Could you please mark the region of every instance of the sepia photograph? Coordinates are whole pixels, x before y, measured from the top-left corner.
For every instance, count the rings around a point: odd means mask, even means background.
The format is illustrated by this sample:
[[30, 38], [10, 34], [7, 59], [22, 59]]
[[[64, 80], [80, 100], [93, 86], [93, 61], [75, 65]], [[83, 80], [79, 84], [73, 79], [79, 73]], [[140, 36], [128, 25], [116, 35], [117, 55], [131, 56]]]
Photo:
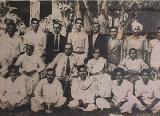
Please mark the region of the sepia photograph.
[[0, 116], [160, 116], [160, 0], [0, 0]]

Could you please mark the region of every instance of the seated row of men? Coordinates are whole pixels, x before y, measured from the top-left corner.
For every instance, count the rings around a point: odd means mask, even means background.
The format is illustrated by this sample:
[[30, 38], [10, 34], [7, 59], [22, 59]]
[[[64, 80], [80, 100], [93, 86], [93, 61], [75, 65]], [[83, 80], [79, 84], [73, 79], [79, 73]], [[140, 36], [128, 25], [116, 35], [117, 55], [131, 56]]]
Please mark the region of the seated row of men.
[[[3, 77], [1, 82], [7, 83], [1, 86], [2, 98], [1, 102], [2, 109], [8, 108], [11, 109], [15, 107], [26, 103], [31, 96], [31, 108], [34, 112], [40, 110], [49, 106], [58, 107], [62, 106], [66, 101], [69, 102], [68, 106], [72, 108], [80, 108], [85, 111], [90, 111], [99, 108], [101, 109], [108, 108], [115, 105], [117, 108], [117, 105], [120, 107], [124, 105], [121, 109], [120, 108], [121, 112], [131, 112], [131, 109], [136, 103], [139, 109], [145, 109], [146, 104], [139, 102], [133, 94], [133, 86], [131, 82], [133, 82], [134, 86], [136, 80], [143, 80], [139, 76], [141, 71], [149, 74], [148, 70], [146, 70], [148, 67], [142, 59], [137, 59], [137, 50], [132, 48], [129, 51], [129, 56], [125, 59], [122, 60], [118, 66], [118, 69], [111, 64], [108, 64], [106, 59], [102, 57], [99, 48], [95, 48], [92, 52], [93, 58], [88, 61], [85, 65], [79, 66], [78, 65], [75, 57], [72, 53], [74, 47], [70, 44], [68, 42], [65, 46], [65, 52], [58, 54], [54, 60], [47, 66], [44, 65], [41, 58], [34, 54], [34, 45], [26, 45], [26, 53], [20, 55], [14, 65], [8, 68], [9, 74], [5, 74], [5, 77], [9, 77], [7, 79], [3, 79]], [[117, 79], [117, 82], [112, 82], [109, 74], [111, 74], [115, 77], [114, 73], [119, 72], [123, 73], [122, 76], [123, 78], [126, 70], [126, 74], [130, 74], [127, 78], [130, 82], [124, 80], [124, 84], [122, 87], [117, 85], [119, 85], [123, 83], [118, 81], [123, 79]], [[130, 101], [130, 99], [137, 102], [135, 103], [129, 102], [124, 106], [125, 100]], [[22, 78], [18, 78], [18, 72], [20, 72]], [[114, 102], [111, 102], [112, 95], [111, 93], [112, 91], [114, 95], [112, 101]], [[12, 97], [15, 93], [19, 95]], [[5, 68], [3, 73], [7, 72]], [[132, 105], [129, 108], [127, 104]], [[46, 75], [44, 72], [47, 68]], [[127, 86], [128, 90], [124, 90]], [[117, 88], [113, 87], [113, 86], [118, 86]], [[118, 104], [120, 101], [122, 104]], [[153, 103], [152, 102], [148, 103], [147, 104]], [[144, 90], [145, 86], [144, 87], [142, 90]], [[141, 83], [140, 86], [141, 89]]]
[[8, 109], [12, 110], [13, 108], [21, 106], [30, 102], [31, 98], [31, 107], [32, 111], [36, 112], [41, 110], [50, 111], [57, 107], [67, 106], [74, 109], [80, 109], [84, 111], [92, 111], [98, 108], [102, 110], [110, 108], [114, 108], [118, 109], [122, 113], [132, 113], [132, 108], [134, 107], [141, 110], [150, 110], [157, 113], [160, 109], [160, 80], [157, 78], [151, 78], [151, 74], [149, 69], [143, 69], [141, 72], [141, 76], [139, 80], [134, 85], [130, 82], [124, 79], [125, 75], [125, 70], [121, 68], [117, 68], [113, 71], [112, 76], [116, 79], [112, 81], [110, 75], [106, 74], [101, 74], [97, 79], [98, 75], [93, 76], [89, 76], [88, 70], [85, 65], [79, 65], [78, 68], [78, 77], [73, 79], [71, 85], [71, 95], [72, 99], [68, 102], [66, 97], [64, 97], [61, 83], [55, 75], [55, 71], [50, 68], [47, 69], [47, 73], [45, 78], [41, 79], [35, 87], [33, 96], [28, 96], [28, 91], [29, 87], [26, 84], [28, 80], [26, 76], [19, 74], [17, 66], [11, 66], [8, 68], [9, 74], [7, 79], [1, 78], [0, 103], [0, 107], [3, 109]]

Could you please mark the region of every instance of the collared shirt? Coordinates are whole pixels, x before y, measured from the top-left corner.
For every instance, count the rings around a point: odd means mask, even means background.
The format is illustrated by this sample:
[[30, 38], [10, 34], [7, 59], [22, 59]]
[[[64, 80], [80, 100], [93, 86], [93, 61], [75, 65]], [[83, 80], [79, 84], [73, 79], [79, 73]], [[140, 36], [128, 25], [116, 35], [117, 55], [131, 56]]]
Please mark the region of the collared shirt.
[[45, 69], [45, 67], [44, 63], [43, 63], [41, 58], [38, 56], [34, 54], [30, 56], [29, 56], [25, 53], [26, 54], [22, 54], [21, 57], [20, 55], [15, 64], [17, 66], [21, 66], [22, 70], [25, 71], [29, 72], [35, 70], [38, 72], [39, 72]]
[[88, 61], [87, 65], [89, 69], [89, 72], [92, 73], [102, 73], [107, 63], [107, 60], [102, 57], [101, 57], [99, 58], [98, 59], [98, 60], [94, 58], [92, 58], [92, 59]]
[[43, 54], [44, 51], [46, 47], [46, 43], [47, 39], [46, 41], [46, 36], [42, 30], [41, 32], [40, 28], [36, 33], [32, 30], [31, 30], [25, 33], [27, 34], [24, 35], [24, 39], [23, 43], [24, 45], [27, 44], [34, 44], [35, 49], [35, 53], [40, 55]]
[[44, 102], [47, 103], [55, 103], [60, 99], [63, 97], [63, 91], [61, 83], [56, 79], [55, 78], [51, 84], [49, 84], [47, 78], [45, 78], [41, 80], [36, 87], [35, 90], [34, 94], [37, 99], [38, 97], [38, 100], [40, 104]]
[[113, 80], [112, 83], [112, 91], [114, 95], [113, 100], [113, 101], [115, 104], [116, 105], [120, 102], [122, 102], [126, 100], [129, 96], [133, 95], [133, 84], [126, 80], [123, 80], [122, 84], [120, 85], [118, 85], [117, 80]]
[[19, 57], [17, 56], [21, 54], [20, 53], [23, 47], [22, 46], [22, 41], [20, 37], [19, 39], [19, 37], [15, 35], [11, 38], [10, 38], [8, 34], [5, 34], [1, 36], [0, 39], [0, 59], [2, 67], [6, 67], [12, 64], [13, 58], [15, 57]]
[[80, 77], [73, 79], [71, 89], [71, 94], [73, 99], [77, 100], [81, 100], [85, 103], [94, 103], [94, 101], [96, 94], [95, 84], [94, 83], [93, 78], [89, 77], [87, 77], [85, 81], [82, 81], [80, 78]]
[[27, 95], [26, 86], [26, 81], [25, 77], [22, 76], [24, 75], [17, 77], [17, 79], [13, 82], [11, 79], [11, 77], [9, 77], [6, 79], [6, 83], [4, 84], [6, 84], [5, 91], [4, 95], [9, 102], [10, 104], [15, 105], [17, 104], [15, 103], [20, 103], [20, 101], [24, 99]]
[[81, 32], [73, 31], [72, 32], [68, 34], [68, 43], [71, 43], [73, 46], [73, 51], [77, 52], [81, 51], [79, 52], [84, 52], [87, 57], [88, 51], [88, 36], [85, 32], [79, 31]]
[[126, 58], [124, 59], [120, 62], [120, 63], [118, 67], [120, 67], [126, 70], [128, 70], [139, 71], [139, 72], [143, 69], [149, 68], [148, 67], [148, 65], [141, 59], [137, 59], [133, 60], [130, 58]]
[[143, 101], [147, 104], [151, 104], [152, 102], [155, 98], [159, 98], [160, 96], [155, 96], [156, 94], [154, 92], [155, 89], [153, 88], [156, 88], [156, 84], [153, 82], [155, 81], [149, 80], [148, 84], [145, 85], [142, 79], [140, 79], [140, 80], [136, 82], [135, 87], [135, 91], [136, 97], [137, 97], [141, 96]]
[[[65, 74], [66, 70], [68, 56], [64, 53], [59, 53], [55, 58], [53, 61], [54, 62], [52, 62], [48, 65], [48, 69], [49, 67], [52, 68], [56, 65], [57, 65], [56, 68], [56, 76], [59, 76], [57, 77], [62, 76]], [[74, 55], [70, 55], [72, 56], [69, 56], [70, 61], [70, 65], [71, 71], [76, 64], [77, 66], [77, 62], [76, 59]]]

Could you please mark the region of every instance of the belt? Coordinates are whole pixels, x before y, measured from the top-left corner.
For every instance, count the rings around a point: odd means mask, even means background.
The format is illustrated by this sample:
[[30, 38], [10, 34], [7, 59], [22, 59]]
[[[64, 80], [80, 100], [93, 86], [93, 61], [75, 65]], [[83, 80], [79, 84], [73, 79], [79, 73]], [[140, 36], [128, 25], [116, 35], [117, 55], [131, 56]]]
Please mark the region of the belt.
[[73, 51], [73, 53], [80, 54], [84, 54], [86, 52], [82, 51]]

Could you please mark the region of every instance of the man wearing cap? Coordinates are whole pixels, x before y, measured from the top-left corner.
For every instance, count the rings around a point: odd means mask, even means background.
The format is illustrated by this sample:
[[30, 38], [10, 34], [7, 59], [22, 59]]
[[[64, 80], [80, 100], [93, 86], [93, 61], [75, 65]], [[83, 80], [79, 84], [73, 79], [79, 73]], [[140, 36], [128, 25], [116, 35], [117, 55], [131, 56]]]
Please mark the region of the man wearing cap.
[[130, 36], [125, 39], [123, 45], [123, 57], [126, 58], [129, 52], [130, 47], [131, 48], [133, 48], [137, 49], [137, 57], [140, 58], [141, 58], [145, 61], [146, 61], [146, 57], [148, 49], [148, 42], [145, 37], [145, 36], [140, 35], [140, 33], [141, 33], [143, 29], [143, 25], [141, 24], [136, 20], [132, 23], [132, 25], [133, 35]]

